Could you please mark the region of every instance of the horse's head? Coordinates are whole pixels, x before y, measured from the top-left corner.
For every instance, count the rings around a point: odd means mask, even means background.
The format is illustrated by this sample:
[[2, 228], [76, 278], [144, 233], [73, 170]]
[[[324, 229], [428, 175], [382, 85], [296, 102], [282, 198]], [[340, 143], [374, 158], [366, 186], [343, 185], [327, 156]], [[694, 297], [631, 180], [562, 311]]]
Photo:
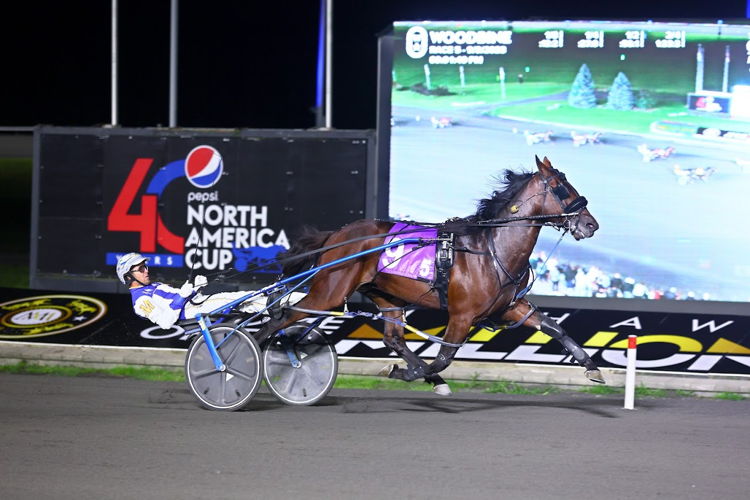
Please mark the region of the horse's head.
[[585, 197], [580, 196], [578, 192], [567, 180], [565, 174], [555, 169], [546, 156], [543, 161], [536, 157], [536, 162], [538, 170], [539, 181], [544, 192], [542, 210], [545, 215], [564, 214], [576, 214], [558, 219], [560, 226], [569, 229], [576, 240], [592, 237], [599, 225], [587, 208], [587, 201]]

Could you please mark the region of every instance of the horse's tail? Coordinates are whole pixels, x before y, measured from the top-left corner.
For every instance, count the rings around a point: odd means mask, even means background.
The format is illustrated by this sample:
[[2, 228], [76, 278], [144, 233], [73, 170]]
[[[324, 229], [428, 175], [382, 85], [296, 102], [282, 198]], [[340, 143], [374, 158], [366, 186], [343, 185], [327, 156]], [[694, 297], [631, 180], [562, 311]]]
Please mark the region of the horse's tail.
[[319, 256], [316, 252], [310, 254], [307, 252], [321, 248], [334, 231], [321, 231], [309, 226], [303, 226], [299, 237], [295, 239], [290, 249], [277, 255], [277, 259], [282, 261], [282, 271], [284, 276], [293, 276], [302, 272], [314, 264]]

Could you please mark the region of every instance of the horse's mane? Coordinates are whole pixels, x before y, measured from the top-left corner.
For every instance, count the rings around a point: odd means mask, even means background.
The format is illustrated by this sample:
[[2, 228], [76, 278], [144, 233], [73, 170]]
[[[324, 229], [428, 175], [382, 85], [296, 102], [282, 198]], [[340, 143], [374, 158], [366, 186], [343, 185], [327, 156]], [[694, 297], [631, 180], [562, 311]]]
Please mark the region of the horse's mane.
[[505, 170], [502, 176], [497, 176], [493, 179], [502, 186], [503, 190], [494, 190], [490, 198], [479, 200], [476, 213], [469, 217], [478, 220], [486, 220], [496, 218], [500, 211], [504, 208], [512, 201], [525, 185], [532, 175], [530, 172], [524, 172], [518, 173], [511, 170]]
[[533, 174], [529, 172], [517, 172], [507, 169], [501, 174], [492, 178], [500, 187], [493, 192], [489, 198], [480, 199], [477, 204], [477, 209], [475, 213], [467, 217], [451, 219], [442, 225], [445, 230], [459, 233], [470, 232], [476, 227], [469, 226], [478, 222], [497, 218], [500, 211], [515, 199], [517, 195], [525, 186]]

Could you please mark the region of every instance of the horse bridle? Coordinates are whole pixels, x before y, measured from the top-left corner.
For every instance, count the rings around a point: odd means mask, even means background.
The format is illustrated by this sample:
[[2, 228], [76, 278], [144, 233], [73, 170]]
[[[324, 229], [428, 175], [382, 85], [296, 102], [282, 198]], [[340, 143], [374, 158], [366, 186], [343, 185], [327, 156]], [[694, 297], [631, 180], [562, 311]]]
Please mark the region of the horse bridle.
[[[580, 195], [573, 199], [569, 204], [565, 205], [564, 200], [571, 196], [571, 192], [565, 185], [566, 179], [565, 174], [551, 167], [552, 176], [546, 177], [541, 171], [537, 172], [545, 187], [542, 195], [546, 198], [547, 192], [552, 192], [560, 205], [565, 221], [558, 226], [564, 228], [566, 232], [572, 229], [570, 215], [577, 215], [587, 207], [588, 202], [586, 198]], [[530, 290], [536, 277], [520, 292], [518, 288], [531, 269], [529, 264], [519, 276], [514, 277], [502, 263], [498, 257], [493, 238], [489, 237], [489, 251], [496, 273], [501, 288], [508, 285], [515, 285], [514, 296], [507, 308], [511, 307]], [[536, 310], [536, 306], [532, 305], [531, 309], [521, 320], [506, 328], [514, 328], [525, 322]], [[558, 185], [553, 187], [550, 182], [553, 177], [557, 177]], [[510, 281], [504, 285], [501, 276], [502, 272]], [[576, 226], [580, 219], [576, 218]], [[532, 198], [541, 194], [537, 193]], [[521, 204], [526, 203], [527, 199]]]
[[[546, 178], [540, 170], [539, 174], [541, 179], [545, 186], [545, 192], [552, 192], [555, 196], [562, 210], [563, 214], [570, 214], [579, 212], [585, 209], [588, 203], [587, 199], [583, 196], [578, 196], [565, 206], [564, 200], [572, 195], [564, 183], [566, 180], [565, 174], [553, 168], [552, 169], [553, 175]], [[550, 180], [556, 177], [558, 181], [557, 186], [552, 187]]]

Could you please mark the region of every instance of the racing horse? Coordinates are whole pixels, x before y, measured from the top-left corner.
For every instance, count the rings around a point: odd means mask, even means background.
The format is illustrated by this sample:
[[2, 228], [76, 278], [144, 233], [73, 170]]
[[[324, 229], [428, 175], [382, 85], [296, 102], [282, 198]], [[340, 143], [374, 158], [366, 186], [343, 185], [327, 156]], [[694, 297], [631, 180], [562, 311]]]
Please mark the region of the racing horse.
[[[589, 356], [553, 319], [535, 308], [524, 296], [530, 277], [529, 258], [536, 244], [542, 225], [537, 220], [570, 232], [576, 240], [592, 237], [599, 225], [586, 207], [587, 202], [568, 181], [563, 173], [555, 169], [546, 157], [541, 161], [536, 157], [537, 172], [505, 171], [504, 188], [479, 202], [477, 212], [469, 217], [452, 219], [440, 225], [440, 231], [452, 231], [454, 254], [447, 289], [448, 322], [437, 357], [429, 364], [408, 348], [404, 340], [404, 327], [397, 321], [385, 321], [383, 343], [404, 360], [408, 366], [388, 365], [381, 374], [407, 381], [423, 378], [433, 384], [435, 393], [446, 395], [451, 392], [439, 373], [449, 366], [473, 325], [491, 316], [539, 330], [558, 340], [576, 362], [585, 368], [585, 376], [592, 381], [604, 383], [601, 373]], [[342, 305], [353, 292], [360, 291], [376, 304], [385, 318], [397, 319], [402, 317], [404, 307], [410, 304], [435, 309], [442, 307], [439, 293], [430, 283], [378, 271], [379, 251], [349, 259], [345, 258], [382, 245], [386, 233], [394, 226], [394, 222], [363, 219], [351, 223], [336, 231], [313, 231], [294, 242], [290, 250], [278, 256], [284, 263], [284, 276], [292, 275], [315, 264], [320, 266], [343, 258], [342, 262], [320, 270], [311, 279], [308, 295], [292, 308], [284, 309], [265, 323], [260, 333], [261, 339], [307, 316], [311, 310], [327, 311]]]

